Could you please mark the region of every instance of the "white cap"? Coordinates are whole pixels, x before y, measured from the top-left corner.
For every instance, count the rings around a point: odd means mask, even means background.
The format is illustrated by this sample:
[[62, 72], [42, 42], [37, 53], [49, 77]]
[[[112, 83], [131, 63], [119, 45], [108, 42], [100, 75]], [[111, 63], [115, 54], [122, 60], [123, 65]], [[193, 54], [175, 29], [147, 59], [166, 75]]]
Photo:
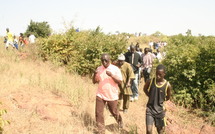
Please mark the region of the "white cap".
[[125, 60], [125, 56], [122, 54], [121, 53], [118, 57], [118, 60], [123, 60], [124, 61]]

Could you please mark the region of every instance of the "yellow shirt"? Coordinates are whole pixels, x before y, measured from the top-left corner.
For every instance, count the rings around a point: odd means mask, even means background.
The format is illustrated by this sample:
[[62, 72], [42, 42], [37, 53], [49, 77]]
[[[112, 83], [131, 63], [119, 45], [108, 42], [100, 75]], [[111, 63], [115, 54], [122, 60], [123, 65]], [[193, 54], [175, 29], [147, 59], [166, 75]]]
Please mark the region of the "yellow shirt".
[[7, 32], [8, 41], [13, 41], [13, 34], [11, 32]]

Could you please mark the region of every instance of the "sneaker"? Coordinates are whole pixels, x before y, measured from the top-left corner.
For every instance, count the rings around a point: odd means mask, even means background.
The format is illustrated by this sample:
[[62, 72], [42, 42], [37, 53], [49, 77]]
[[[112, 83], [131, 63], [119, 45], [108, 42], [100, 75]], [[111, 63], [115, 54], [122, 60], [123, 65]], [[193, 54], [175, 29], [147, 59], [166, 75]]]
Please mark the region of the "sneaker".
[[132, 98], [131, 96], [130, 101], [133, 102], [134, 100], [133, 96]]
[[137, 95], [135, 98], [134, 96], [134, 100], [137, 101], [138, 99]]

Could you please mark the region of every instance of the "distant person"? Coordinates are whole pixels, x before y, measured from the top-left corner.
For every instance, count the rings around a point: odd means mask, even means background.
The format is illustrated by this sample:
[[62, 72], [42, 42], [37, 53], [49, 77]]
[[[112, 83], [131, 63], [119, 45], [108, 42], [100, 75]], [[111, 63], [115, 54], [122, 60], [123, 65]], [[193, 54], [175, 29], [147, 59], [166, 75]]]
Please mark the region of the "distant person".
[[142, 55], [142, 51], [141, 53], [140, 48], [137, 48], [136, 51], [141, 57]]
[[159, 49], [157, 49], [157, 53], [156, 57], [160, 63], [162, 61], [163, 57]]
[[151, 48], [149, 48], [149, 52], [152, 56], [154, 60], [156, 57], [155, 53], [153, 53]]
[[15, 35], [14, 36], [14, 46], [18, 51], [18, 41]]
[[139, 42], [137, 42], [135, 48], [136, 46], [136, 52], [140, 47], [140, 46]]
[[19, 44], [18, 42], [19, 46], [23, 47], [24, 45], [24, 37], [23, 33], [20, 33], [19, 40]]
[[150, 52], [149, 54], [149, 48], [145, 48], [144, 51], [144, 53], [142, 57], [143, 59], [143, 74], [145, 83], [150, 77], [150, 75], [152, 68], [153, 62], [153, 58], [151, 54]]
[[103, 112], [104, 114], [104, 108], [107, 103], [108, 108], [110, 112], [116, 120], [119, 126], [119, 128], [122, 128], [123, 126], [122, 118], [120, 114], [117, 106], [118, 102], [118, 84], [119, 86], [122, 82], [122, 75], [120, 69], [116, 66], [112, 65], [110, 59], [110, 55], [108, 54], [102, 54], [101, 58], [102, 66], [99, 66], [96, 70], [93, 76], [93, 84], [98, 83], [98, 87], [96, 95], [96, 105], [95, 109], [96, 115], [96, 121], [99, 133], [105, 133], [105, 126], [104, 117]]
[[30, 44], [34, 44], [35, 42], [36, 37], [32, 34], [29, 36], [29, 42]]
[[139, 95], [138, 88], [139, 85], [138, 84], [139, 69], [142, 63], [142, 61], [141, 57], [136, 51], [136, 47], [133, 45], [130, 46], [130, 51], [126, 53], [125, 54], [125, 61], [129, 63], [130, 63], [131, 67], [132, 66], [134, 74], [135, 74], [135, 79], [132, 83], [132, 86], [131, 87], [133, 95], [131, 96], [130, 100], [133, 101], [138, 100]]
[[5, 47], [7, 50], [10, 44], [14, 49], [13, 40], [13, 35], [9, 30], [9, 28], [6, 29], [7, 41], [5, 45]]
[[170, 84], [166, 79], [165, 81], [164, 77], [166, 73], [166, 70], [164, 65], [158, 65], [156, 68], [156, 74], [155, 78], [148, 80], [147, 81], [144, 86], [144, 90], [145, 94], [149, 97], [146, 110], [146, 133], [148, 134], [152, 134], [153, 123], [154, 124], [155, 122], [155, 126], [157, 129], [158, 134], [164, 134], [165, 132], [165, 124], [166, 126], [165, 117], [164, 119], [165, 115], [164, 101], [168, 101], [170, 98], [171, 93], [171, 89], [172, 89]]
[[125, 113], [127, 112], [129, 107], [130, 97], [132, 95], [131, 84], [133, 79], [135, 79], [135, 78], [132, 67], [131, 66], [129, 63], [125, 62], [125, 56], [122, 54], [118, 56], [117, 66], [118, 66], [121, 71], [123, 80], [122, 79], [122, 84], [118, 86], [120, 87], [119, 101], [118, 104], [120, 109], [121, 105], [122, 103], [123, 105], [123, 112]]
[[78, 29], [77, 27], [76, 32], [80, 32], [79, 27]]
[[[142, 68], [140, 66], [138, 76], [138, 85], [141, 81], [141, 76]], [[142, 54], [143, 54], [140, 50], [143, 48], [136, 48], [136, 51], [140, 56], [142, 60]]]
[[150, 41], [149, 44], [149, 48], [152, 49], [154, 44], [154, 42]]

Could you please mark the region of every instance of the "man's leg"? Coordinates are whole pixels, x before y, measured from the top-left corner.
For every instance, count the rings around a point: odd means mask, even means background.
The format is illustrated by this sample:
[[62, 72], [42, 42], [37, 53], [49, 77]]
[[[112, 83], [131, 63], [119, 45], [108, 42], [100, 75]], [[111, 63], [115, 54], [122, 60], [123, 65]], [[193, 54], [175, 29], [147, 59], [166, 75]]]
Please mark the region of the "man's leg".
[[152, 134], [152, 130], [153, 126], [155, 120], [154, 119], [150, 114], [146, 114], [146, 133], [148, 134]]
[[165, 127], [156, 127], [157, 129], [158, 134], [164, 134], [165, 130]]
[[152, 134], [152, 131], [153, 125], [147, 125], [146, 128], [146, 134]]
[[120, 128], [124, 127], [123, 126], [122, 118], [117, 107], [118, 101], [117, 100], [115, 101], [107, 101], [107, 104], [110, 112], [116, 120], [119, 125]]
[[6, 50], [7, 50], [9, 45], [9, 41], [7, 39], [7, 43], [6, 41], [5, 46]]
[[129, 102], [130, 98], [130, 95], [124, 95], [123, 98], [123, 108], [124, 112], [128, 112], [126, 111], [128, 110], [130, 101]]
[[144, 78], [145, 83], [146, 82], [148, 78], [147, 68], [145, 68], [143, 72]]
[[155, 125], [157, 129], [158, 134], [164, 134], [165, 130], [165, 126], [166, 122], [165, 123], [165, 118], [156, 118], [155, 121]]
[[96, 110], [95, 108], [96, 116], [96, 121], [99, 133], [100, 134], [101, 134], [105, 133], [105, 129], [104, 118], [103, 111], [104, 113], [104, 108], [106, 101], [105, 101], [98, 97], [96, 97]]
[[138, 100], [138, 95], [139, 97], [138, 90], [138, 74], [135, 74], [135, 80], [133, 80], [132, 87], [133, 96], [135, 100]]
[[[122, 102], [124, 104], [124, 101], [123, 101], [123, 93], [119, 93], [119, 99], [118, 99], [118, 110], [120, 110]], [[123, 101], [123, 102], [122, 101]]]

